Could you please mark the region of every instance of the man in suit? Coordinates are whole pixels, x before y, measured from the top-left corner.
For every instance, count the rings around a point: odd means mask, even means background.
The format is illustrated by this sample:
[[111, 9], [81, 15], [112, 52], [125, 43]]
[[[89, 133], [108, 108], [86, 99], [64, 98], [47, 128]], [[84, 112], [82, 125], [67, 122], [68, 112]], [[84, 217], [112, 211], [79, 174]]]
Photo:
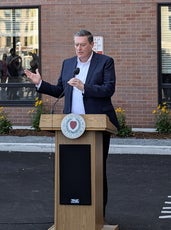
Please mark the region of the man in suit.
[[[25, 72], [29, 79], [36, 85], [38, 92], [50, 95], [59, 98], [65, 96], [63, 113], [66, 114], [72, 113], [79, 114], [106, 114], [109, 118], [112, 123], [119, 129], [119, 125], [117, 119], [116, 114], [111, 101], [111, 98], [115, 91], [115, 74], [114, 61], [111, 57], [93, 52], [93, 35], [89, 31], [81, 30], [74, 35], [74, 44], [75, 48], [76, 56], [67, 59], [63, 61], [61, 72], [57, 85], [53, 85], [41, 79], [40, 73], [36, 69], [36, 73], [32, 73], [26, 69]], [[104, 131], [103, 136], [103, 157], [104, 187], [104, 217], [105, 215], [105, 209], [107, 202], [107, 188], [106, 165], [110, 141], [110, 134]], [[75, 74], [74, 71], [79, 67], [79, 73]]]

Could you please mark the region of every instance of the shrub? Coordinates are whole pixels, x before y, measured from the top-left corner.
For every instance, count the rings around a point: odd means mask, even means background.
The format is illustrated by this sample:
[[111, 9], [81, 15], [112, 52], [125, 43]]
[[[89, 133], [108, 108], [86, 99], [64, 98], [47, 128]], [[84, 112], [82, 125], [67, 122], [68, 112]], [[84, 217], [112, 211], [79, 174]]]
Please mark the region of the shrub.
[[158, 105], [157, 109], [152, 112], [155, 116], [155, 127], [157, 132], [160, 133], [171, 133], [171, 112], [168, 107], [167, 103], [164, 102], [164, 103]]
[[133, 135], [132, 130], [131, 128], [127, 126], [126, 121], [126, 117], [125, 110], [120, 107], [119, 106], [116, 110], [116, 113], [120, 127], [120, 128], [117, 132], [117, 136], [124, 137], [128, 137]]
[[39, 131], [40, 131], [40, 127], [39, 126], [41, 114], [46, 113], [46, 110], [42, 100], [41, 99], [37, 97], [35, 100], [34, 109], [29, 111], [29, 112], [32, 116], [31, 122], [32, 126], [33, 129], [34, 127], [34, 130]]
[[4, 108], [2, 107], [0, 107], [0, 134], [9, 134], [9, 133], [12, 128], [12, 122], [8, 119], [7, 115], [4, 111]]

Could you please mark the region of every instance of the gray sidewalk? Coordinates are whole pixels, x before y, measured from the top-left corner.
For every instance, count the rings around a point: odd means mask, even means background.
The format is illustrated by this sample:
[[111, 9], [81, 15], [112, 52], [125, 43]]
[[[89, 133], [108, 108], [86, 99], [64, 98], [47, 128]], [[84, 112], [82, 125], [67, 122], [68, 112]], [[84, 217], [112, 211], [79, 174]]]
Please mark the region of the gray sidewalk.
[[[112, 154], [152, 154], [171, 155], [171, 140], [169, 139], [145, 139], [125, 138], [111, 138], [109, 153]], [[0, 151], [4, 151], [35, 152], [54, 152], [55, 150], [55, 138], [53, 137], [41, 136], [25, 136], [21, 137], [17, 136], [0, 136]]]

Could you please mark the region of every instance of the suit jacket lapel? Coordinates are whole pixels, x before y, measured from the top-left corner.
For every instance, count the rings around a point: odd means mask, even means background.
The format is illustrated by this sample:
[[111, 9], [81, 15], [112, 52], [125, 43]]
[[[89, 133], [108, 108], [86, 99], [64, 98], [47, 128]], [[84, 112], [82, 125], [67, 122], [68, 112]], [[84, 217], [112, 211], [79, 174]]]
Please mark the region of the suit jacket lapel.
[[92, 74], [97, 65], [98, 61], [98, 57], [94, 51], [93, 54], [93, 55], [91, 60], [89, 69], [87, 74], [86, 83], [88, 83], [92, 77], [93, 74]]
[[77, 57], [75, 56], [70, 64], [69, 68], [70, 68], [72, 72], [71, 79], [73, 76], [74, 70], [76, 69], [77, 63]]
[[[70, 80], [73, 76], [74, 70], [76, 69], [77, 63], [77, 57], [74, 57], [68, 67], [68, 69], [70, 69], [71, 73]], [[69, 86], [68, 88], [68, 92], [71, 94], [73, 87]]]
[[[65, 98], [65, 111], [66, 113], [70, 113], [71, 112], [72, 100], [72, 95], [73, 87], [68, 85], [67, 84], [67, 88]], [[77, 65], [77, 57], [75, 56], [70, 62], [68, 68], [71, 72], [71, 74], [70, 78], [74, 77], [73, 76], [73, 73]]]

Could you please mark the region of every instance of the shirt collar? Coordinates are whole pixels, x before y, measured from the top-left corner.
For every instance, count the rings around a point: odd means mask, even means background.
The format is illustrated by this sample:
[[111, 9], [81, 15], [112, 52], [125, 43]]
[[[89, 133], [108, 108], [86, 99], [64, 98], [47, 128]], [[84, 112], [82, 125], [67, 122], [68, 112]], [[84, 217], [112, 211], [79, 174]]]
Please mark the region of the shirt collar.
[[[91, 61], [93, 54], [93, 50], [88, 60], [86, 61], [88, 62], [84, 62], [85, 64]], [[84, 63], [82, 62], [81, 62], [79, 58], [77, 56], [77, 62], [79, 63]]]

